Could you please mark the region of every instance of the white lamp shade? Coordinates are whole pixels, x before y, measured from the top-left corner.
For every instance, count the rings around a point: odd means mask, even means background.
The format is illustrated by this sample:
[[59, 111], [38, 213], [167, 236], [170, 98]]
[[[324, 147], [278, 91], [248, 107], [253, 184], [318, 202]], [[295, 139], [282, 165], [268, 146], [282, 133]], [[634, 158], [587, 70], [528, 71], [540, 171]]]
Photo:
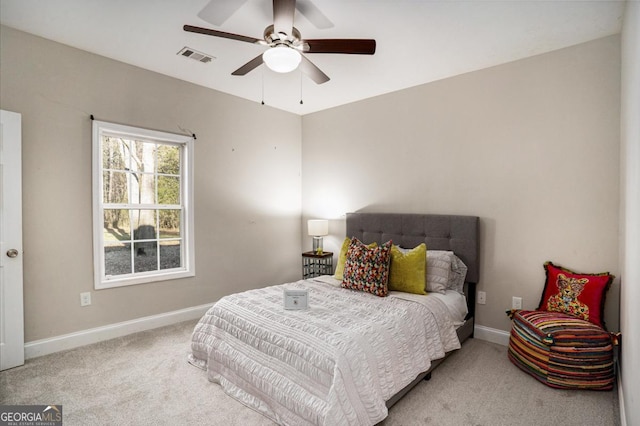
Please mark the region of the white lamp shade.
[[267, 67], [276, 72], [283, 73], [291, 72], [297, 68], [301, 61], [301, 54], [295, 49], [283, 45], [271, 48], [265, 51], [262, 56], [263, 60]]
[[308, 236], [323, 236], [328, 235], [328, 220], [308, 220]]

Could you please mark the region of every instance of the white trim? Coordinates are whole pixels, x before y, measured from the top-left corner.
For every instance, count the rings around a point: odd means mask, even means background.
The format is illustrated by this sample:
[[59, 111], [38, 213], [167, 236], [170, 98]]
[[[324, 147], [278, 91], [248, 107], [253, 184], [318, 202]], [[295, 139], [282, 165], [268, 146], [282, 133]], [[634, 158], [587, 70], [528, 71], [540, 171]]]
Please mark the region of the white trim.
[[617, 366], [617, 387], [619, 403], [619, 408], [620, 426], [627, 426], [626, 415], [624, 403], [624, 395], [622, 383], [622, 377], [620, 369], [620, 365], [618, 361]]
[[197, 306], [122, 322], [45, 339], [27, 342], [24, 347], [26, 360], [45, 355], [123, 336], [181, 322], [200, 318], [213, 304], [206, 304]]
[[475, 325], [474, 330], [474, 338], [487, 341], [505, 346], [508, 346], [509, 339], [510, 333], [506, 331], [483, 326], [479, 325]]

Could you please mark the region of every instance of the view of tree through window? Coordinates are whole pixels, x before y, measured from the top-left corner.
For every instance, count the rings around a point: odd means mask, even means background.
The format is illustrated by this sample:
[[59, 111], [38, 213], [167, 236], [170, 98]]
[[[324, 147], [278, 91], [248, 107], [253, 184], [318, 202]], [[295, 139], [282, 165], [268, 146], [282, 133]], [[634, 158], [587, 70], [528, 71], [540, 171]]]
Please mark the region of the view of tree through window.
[[110, 276], [171, 269], [183, 267], [183, 259], [181, 225], [181, 146], [127, 139], [115, 136], [103, 135], [101, 139], [103, 212], [104, 261], [105, 275]]

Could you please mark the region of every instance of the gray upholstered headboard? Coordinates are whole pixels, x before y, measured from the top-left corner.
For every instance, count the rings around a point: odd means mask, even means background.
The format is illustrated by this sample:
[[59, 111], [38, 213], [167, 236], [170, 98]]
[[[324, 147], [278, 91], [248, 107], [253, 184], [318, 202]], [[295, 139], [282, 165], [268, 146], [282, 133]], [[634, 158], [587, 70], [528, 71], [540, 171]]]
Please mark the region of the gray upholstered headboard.
[[466, 282], [478, 283], [479, 277], [479, 217], [472, 216], [421, 214], [381, 213], [347, 213], [346, 228], [346, 236], [355, 237], [367, 244], [374, 242], [380, 244], [390, 240], [401, 247], [412, 248], [424, 242], [429, 250], [451, 250], [463, 261], [468, 268]]

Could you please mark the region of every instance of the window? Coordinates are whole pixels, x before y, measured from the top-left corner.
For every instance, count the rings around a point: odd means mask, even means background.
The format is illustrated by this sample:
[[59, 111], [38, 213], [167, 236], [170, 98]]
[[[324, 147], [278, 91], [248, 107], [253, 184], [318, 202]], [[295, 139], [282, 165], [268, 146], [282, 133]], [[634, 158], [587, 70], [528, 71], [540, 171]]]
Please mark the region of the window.
[[193, 141], [191, 137], [138, 128], [93, 120], [93, 207], [95, 288], [100, 289], [186, 277], [195, 275], [194, 264], [193, 217], [193, 178], [192, 157]]

